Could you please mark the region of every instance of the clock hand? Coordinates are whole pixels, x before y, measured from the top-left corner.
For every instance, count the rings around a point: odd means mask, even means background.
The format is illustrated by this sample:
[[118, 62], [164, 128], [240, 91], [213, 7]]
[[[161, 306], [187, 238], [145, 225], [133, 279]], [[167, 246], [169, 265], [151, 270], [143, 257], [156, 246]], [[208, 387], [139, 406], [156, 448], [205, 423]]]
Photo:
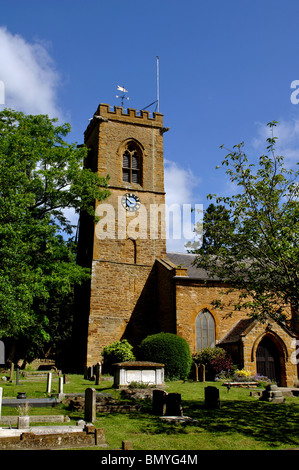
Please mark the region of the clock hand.
[[130, 204], [128, 205], [134, 205], [135, 201], [134, 199], [131, 199], [128, 197], [126, 198], [128, 203]]

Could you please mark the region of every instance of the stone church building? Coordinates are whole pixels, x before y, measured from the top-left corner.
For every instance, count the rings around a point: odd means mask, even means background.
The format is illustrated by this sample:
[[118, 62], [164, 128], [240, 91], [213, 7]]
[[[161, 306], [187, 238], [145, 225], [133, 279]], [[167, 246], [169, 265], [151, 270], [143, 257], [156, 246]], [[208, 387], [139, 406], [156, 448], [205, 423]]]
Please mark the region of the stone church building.
[[85, 165], [102, 176], [110, 175], [109, 186], [110, 196], [96, 205], [96, 213], [99, 218], [96, 224], [84, 213], [80, 218], [78, 263], [91, 268], [91, 281], [80, 290], [76, 303], [77, 311], [74, 322], [75, 342], [78, 363], [81, 367], [95, 364], [100, 360], [103, 347], [124, 338], [136, 347], [145, 336], [162, 331], [174, 333], [188, 340], [192, 354], [208, 346], [219, 346], [229, 351], [235, 364], [256, 373], [270, 377], [283, 386], [292, 386], [299, 376], [294, 355], [296, 336], [286, 328], [271, 321], [267, 325], [251, 319], [242, 312], [234, 312], [230, 318], [223, 317], [234, 308], [227, 305], [222, 311], [213, 307], [213, 300], [217, 300], [223, 291], [229, 288], [221, 282], [210, 280], [208, 274], [192, 266], [194, 255], [166, 252], [164, 205], [165, 201], [163, 153], [163, 138], [168, 129], [164, 127], [162, 114], [130, 109], [125, 111], [120, 107], [111, 108], [106, 104], [100, 104], [85, 132], [85, 143], [90, 151]]

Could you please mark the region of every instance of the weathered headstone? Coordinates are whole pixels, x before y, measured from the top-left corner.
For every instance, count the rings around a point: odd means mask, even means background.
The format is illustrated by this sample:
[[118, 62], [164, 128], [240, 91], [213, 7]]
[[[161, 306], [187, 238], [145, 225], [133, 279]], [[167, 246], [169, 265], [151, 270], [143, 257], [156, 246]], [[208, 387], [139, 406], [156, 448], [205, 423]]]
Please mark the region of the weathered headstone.
[[181, 404], [181, 394], [177, 393], [169, 393], [166, 398], [166, 415], [169, 416], [183, 416], [183, 412]]
[[63, 383], [66, 384], [70, 383], [69, 377], [65, 374], [63, 374]]
[[30, 417], [27, 415], [23, 415], [25, 416], [18, 416], [17, 424], [17, 428], [20, 429], [29, 429], [30, 425]]
[[154, 388], [152, 398], [153, 396], [152, 409], [153, 413], [162, 416], [164, 416], [166, 412], [166, 399], [167, 393], [164, 391], [159, 389], [155, 389]]
[[96, 364], [95, 371], [95, 385], [99, 385], [101, 381], [101, 364], [100, 362]]
[[94, 366], [90, 366], [89, 368], [88, 366], [88, 378], [89, 380], [93, 380], [94, 378]]
[[64, 395], [63, 391], [64, 377], [59, 377], [58, 380], [59, 381], [58, 396], [59, 399], [63, 399]]
[[220, 408], [220, 397], [219, 390], [217, 387], [209, 386], [207, 387], [205, 387], [205, 406], [208, 408]]
[[85, 407], [84, 418], [86, 422], [94, 422], [96, 418], [96, 390], [93, 388], [87, 388], [85, 391]]
[[52, 374], [50, 371], [47, 376], [47, 388], [46, 392], [50, 394], [51, 392], [52, 378]]
[[133, 450], [133, 446], [132, 441], [122, 441], [122, 450]]
[[153, 391], [153, 402], [152, 409], [153, 413], [162, 416], [183, 416], [183, 412], [181, 402], [181, 394], [177, 393], [168, 393], [162, 390], [157, 389]]

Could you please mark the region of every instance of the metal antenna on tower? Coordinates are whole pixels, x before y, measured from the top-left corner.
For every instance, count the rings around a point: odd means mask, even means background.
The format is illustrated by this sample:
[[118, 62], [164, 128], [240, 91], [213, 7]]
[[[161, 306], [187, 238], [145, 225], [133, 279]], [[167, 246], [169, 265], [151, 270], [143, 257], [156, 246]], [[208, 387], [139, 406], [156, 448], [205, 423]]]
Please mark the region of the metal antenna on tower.
[[156, 89], [157, 95], [157, 99], [150, 104], [145, 107], [144, 107], [140, 109], [145, 110], [155, 104], [156, 104], [156, 111], [159, 112], [159, 100], [160, 102], [159, 93], [159, 56], [156, 56], [157, 62], [156, 80], [156, 85], [157, 91]]
[[129, 97], [127, 97], [126, 98], [125, 93], [129, 93], [128, 92], [125, 88], [118, 85], [117, 87], [117, 91], [118, 90], [123, 92], [123, 95], [120, 96], [116, 95], [116, 98], [120, 98], [121, 100], [121, 107], [123, 107], [123, 104], [125, 99], [129, 100]]
[[159, 56], [157, 56], [157, 112], [159, 112]]

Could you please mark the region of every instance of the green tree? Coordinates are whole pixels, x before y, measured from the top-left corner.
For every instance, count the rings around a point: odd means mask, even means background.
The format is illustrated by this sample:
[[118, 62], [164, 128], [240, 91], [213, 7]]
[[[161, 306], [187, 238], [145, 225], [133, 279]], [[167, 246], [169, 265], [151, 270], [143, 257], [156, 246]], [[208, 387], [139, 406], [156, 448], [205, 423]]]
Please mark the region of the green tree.
[[[187, 242], [186, 246], [187, 250], [190, 246], [192, 252], [194, 253], [217, 254], [222, 246], [223, 247], [228, 239], [227, 232], [228, 229], [230, 232], [234, 231], [234, 226], [230, 218], [230, 214], [227, 208], [223, 205], [214, 205], [212, 202], [208, 207], [206, 211], [204, 211], [202, 230], [202, 243], [199, 248], [193, 249], [193, 242]], [[225, 238], [223, 235], [225, 232]]]
[[88, 149], [66, 142], [70, 129], [69, 124], [58, 125], [56, 121], [43, 115], [27, 115], [11, 110], [5, 110], [0, 113], [0, 338], [26, 339], [33, 344], [39, 344], [50, 340], [53, 333], [51, 323], [51, 312], [61, 310], [76, 285], [85, 280], [89, 276], [89, 272], [76, 264], [76, 251], [71, 235], [74, 227], [66, 214], [69, 208], [77, 212], [83, 210], [94, 215], [94, 201], [104, 199], [109, 193], [107, 188], [108, 178], [101, 178], [90, 170], [82, 168]]
[[[209, 271], [210, 275], [221, 279], [240, 291], [238, 300], [233, 307], [237, 310], [246, 309], [248, 314], [263, 321], [271, 318], [277, 321], [286, 321], [286, 306], [291, 306], [294, 314], [298, 315], [299, 292], [298, 271], [299, 260], [298, 251], [299, 222], [298, 191], [298, 171], [285, 168], [283, 156], [276, 156], [275, 145], [277, 138], [272, 135], [277, 122], [268, 123], [272, 133], [268, 139], [267, 154], [260, 157], [258, 167], [249, 162], [243, 150], [244, 144], [236, 145], [233, 151], [226, 156], [222, 164], [228, 168], [226, 172], [232, 182], [241, 190], [231, 197], [221, 197], [209, 194], [208, 199], [216, 198], [216, 203], [225, 205], [228, 216], [221, 223], [214, 224], [214, 219], [206, 220], [205, 232], [214, 240], [221, 239], [221, 243], [211, 256], [208, 250], [197, 255], [196, 265]], [[215, 303], [221, 308], [220, 300]]]

